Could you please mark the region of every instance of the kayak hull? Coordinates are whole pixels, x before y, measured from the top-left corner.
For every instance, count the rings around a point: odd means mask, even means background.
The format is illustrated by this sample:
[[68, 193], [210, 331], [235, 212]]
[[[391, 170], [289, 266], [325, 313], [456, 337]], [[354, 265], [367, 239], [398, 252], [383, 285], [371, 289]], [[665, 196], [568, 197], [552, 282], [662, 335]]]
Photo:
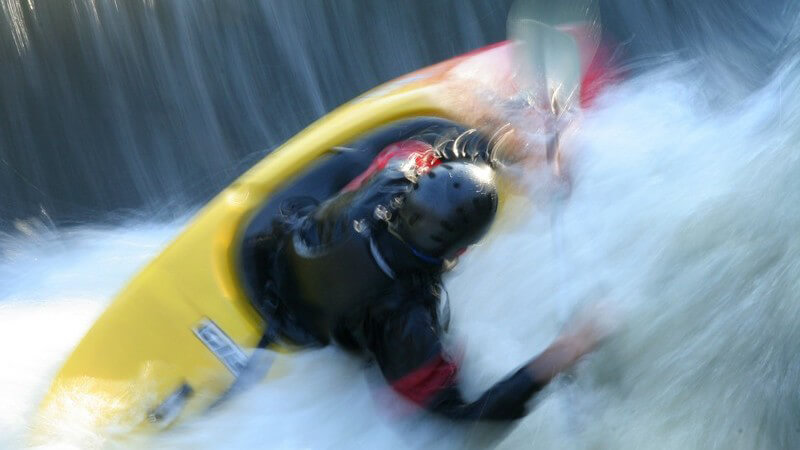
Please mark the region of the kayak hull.
[[[58, 373], [40, 408], [33, 430], [34, 444], [64, 439], [65, 429], [72, 435], [76, 427], [99, 439], [160, 430], [177, 420], [208, 408], [229, 389], [268, 326], [251, 305], [239, 268], [241, 241], [249, 223], [270, 196], [308, 167], [334, 149], [386, 124], [406, 118], [428, 116], [458, 119], [440, 99], [449, 73], [460, 64], [482, 53], [474, 53], [408, 75], [373, 90], [334, 111], [313, 124], [266, 157], [219, 194], [197, 214], [175, 240], [122, 290], [83, 338]], [[504, 46], [495, 46], [484, 51], [490, 53]]]

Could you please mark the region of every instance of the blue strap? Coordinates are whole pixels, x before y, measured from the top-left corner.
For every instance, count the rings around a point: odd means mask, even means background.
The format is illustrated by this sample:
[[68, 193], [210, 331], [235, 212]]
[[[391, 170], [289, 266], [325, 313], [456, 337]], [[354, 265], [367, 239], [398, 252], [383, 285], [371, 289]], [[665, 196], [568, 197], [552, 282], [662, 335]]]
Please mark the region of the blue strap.
[[412, 246], [406, 243], [408, 247], [414, 255], [426, 262], [435, 265], [440, 265], [444, 263], [444, 259], [440, 258], [433, 257], [416, 249]]

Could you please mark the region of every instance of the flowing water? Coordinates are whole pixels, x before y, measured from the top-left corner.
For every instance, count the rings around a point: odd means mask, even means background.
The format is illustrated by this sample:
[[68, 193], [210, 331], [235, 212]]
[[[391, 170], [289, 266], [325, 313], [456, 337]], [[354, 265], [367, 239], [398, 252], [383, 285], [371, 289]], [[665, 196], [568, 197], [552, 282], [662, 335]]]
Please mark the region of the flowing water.
[[[796, 47], [800, 33], [796, 11], [786, 7], [778, 20], [769, 15], [752, 22], [770, 33], [754, 34], [749, 47], [725, 34], [705, 36], [702, 46], [659, 54], [657, 68], [651, 59], [635, 59], [632, 67], [648, 66], [604, 94], [584, 116], [568, 144], [574, 188], [567, 199], [555, 199], [539, 191], [511, 201], [511, 220], [501, 221], [488, 242], [469, 253], [447, 281], [453, 310], [452, 341], [464, 350], [462, 376], [467, 392], [474, 395], [544, 348], [581, 304], [604, 298], [620, 326], [604, 347], [546, 389], [530, 415], [511, 428], [459, 425], [407, 414], [384, 387], [374, 368], [331, 347], [288, 358], [288, 376], [255, 388], [214, 413], [186, 423], [148, 443], [124, 444], [162, 448], [486, 448], [687, 449], [791, 449], [800, 446], [800, 365], [794, 349], [800, 340], [800, 236], [800, 59]], [[0, 330], [5, 367], [0, 373], [0, 447], [21, 447], [28, 420], [54, 371], [113, 294], [187, 222], [185, 217], [159, 221], [128, 213], [124, 221], [86, 223], [71, 227], [55, 226], [44, 220], [17, 221], [16, 229], [0, 237]], [[718, 9], [692, 19], [712, 31]], [[78, 429], [70, 431], [75, 441], [103, 445]], [[730, 54], [755, 57], [731, 70]]]

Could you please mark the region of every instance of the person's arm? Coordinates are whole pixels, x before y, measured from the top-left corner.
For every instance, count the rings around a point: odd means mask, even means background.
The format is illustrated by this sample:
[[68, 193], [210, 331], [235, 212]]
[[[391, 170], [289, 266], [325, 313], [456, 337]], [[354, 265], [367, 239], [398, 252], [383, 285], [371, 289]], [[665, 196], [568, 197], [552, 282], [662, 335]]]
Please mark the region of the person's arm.
[[523, 417], [526, 413], [525, 403], [546, 385], [554, 376], [572, 366], [580, 356], [592, 349], [593, 345], [582, 340], [588, 335], [578, 333], [557, 339], [551, 346], [530, 362], [490, 388], [474, 401], [465, 401], [457, 383], [458, 367], [443, 353], [438, 326], [433, 313], [423, 305], [417, 304], [395, 310], [376, 319], [370, 324], [369, 345], [385, 377], [395, 391], [412, 402], [435, 413], [457, 420], [477, 420], [508, 421]]
[[569, 369], [583, 356], [593, 350], [601, 338], [593, 329], [593, 325], [589, 324], [574, 334], [565, 334], [560, 336], [542, 352], [527, 364], [524, 368], [536, 383], [546, 384], [560, 373]]

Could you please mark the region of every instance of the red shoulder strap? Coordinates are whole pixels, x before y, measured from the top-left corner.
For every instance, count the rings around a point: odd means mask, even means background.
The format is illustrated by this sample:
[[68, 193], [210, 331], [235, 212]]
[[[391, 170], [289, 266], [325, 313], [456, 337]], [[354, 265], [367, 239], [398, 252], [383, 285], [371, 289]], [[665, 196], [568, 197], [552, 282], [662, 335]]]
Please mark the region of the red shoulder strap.
[[422, 171], [429, 169], [439, 164], [440, 160], [434, 155], [433, 147], [429, 144], [425, 142], [417, 140], [407, 140], [391, 144], [385, 148], [377, 155], [368, 168], [345, 186], [342, 190], [346, 192], [358, 189], [363, 183], [374, 175], [382, 170], [391, 162], [399, 160], [412, 160], [419, 170]]

